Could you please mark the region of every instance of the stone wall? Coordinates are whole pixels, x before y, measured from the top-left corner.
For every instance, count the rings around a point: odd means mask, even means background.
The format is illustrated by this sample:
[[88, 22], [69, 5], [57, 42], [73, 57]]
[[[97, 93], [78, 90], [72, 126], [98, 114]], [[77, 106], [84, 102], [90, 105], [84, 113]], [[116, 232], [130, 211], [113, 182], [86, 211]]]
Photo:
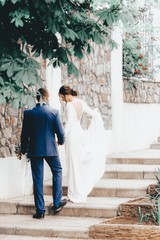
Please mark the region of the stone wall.
[[[68, 84], [75, 89], [78, 90], [79, 96], [81, 98], [87, 102], [89, 106], [93, 108], [93, 109], [98, 107], [100, 109], [105, 125], [105, 129], [111, 129], [112, 125], [111, 101], [111, 61], [110, 63], [111, 58], [110, 51], [107, 46], [97, 46], [94, 44], [93, 46], [94, 52], [89, 55], [85, 55], [84, 59], [80, 60], [73, 59], [73, 61], [76, 66], [79, 70], [79, 76], [77, 77], [73, 75], [69, 76], [67, 71], [67, 67], [62, 67], [62, 84]], [[86, 118], [84, 118], [83, 121], [84, 126], [88, 125]]]
[[9, 106], [0, 106], [0, 157], [7, 157], [15, 155], [14, 153], [15, 145], [20, 139], [21, 126], [22, 120], [22, 109], [16, 110]]
[[128, 79], [123, 79], [124, 88], [123, 95], [124, 102], [129, 103], [145, 103], [149, 104], [156, 103], [160, 103], [160, 82], [156, 82], [148, 81], [134, 79], [126, 80]]
[[122, 224], [110, 224], [108, 221], [108, 224], [102, 224], [96, 225], [90, 228], [89, 235], [89, 239], [94, 239], [99, 240], [97, 239], [112, 240], [159, 240], [160, 238], [160, 230], [159, 226], [136, 225]]

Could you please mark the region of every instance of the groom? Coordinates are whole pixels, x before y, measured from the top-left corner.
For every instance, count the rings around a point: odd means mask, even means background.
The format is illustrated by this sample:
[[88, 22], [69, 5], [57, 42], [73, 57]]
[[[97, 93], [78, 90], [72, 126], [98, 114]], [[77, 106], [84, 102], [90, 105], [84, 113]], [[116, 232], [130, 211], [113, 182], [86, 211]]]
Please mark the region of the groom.
[[[48, 106], [49, 93], [47, 89], [43, 88], [40, 88], [37, 93], [37, 98], [38, 104], [31, 110], [24, 110], [24, 116], [21, 135], [21, 153], [23, 154], [27, 153], [27, 157], [30, 158], [32, 174], [34, 191], [34, 197], [36, 212], [32, 217], [39, 219], [44, 218], [45, 214], [45, 208], [43, 188], [43, 178], [44, 158], [51, 170], [53, 176], [52, 181], [53, 203], [51, 208], [56, 213], [60, 211], [67, 202], [67, 198], [62, 200], [62, 169], [60, 161], [58, 152], [57, 145], [64, 145], [64, 130], [63, 130], [58, 111]], [[56, 143], [56, 136], [58, 141]]]

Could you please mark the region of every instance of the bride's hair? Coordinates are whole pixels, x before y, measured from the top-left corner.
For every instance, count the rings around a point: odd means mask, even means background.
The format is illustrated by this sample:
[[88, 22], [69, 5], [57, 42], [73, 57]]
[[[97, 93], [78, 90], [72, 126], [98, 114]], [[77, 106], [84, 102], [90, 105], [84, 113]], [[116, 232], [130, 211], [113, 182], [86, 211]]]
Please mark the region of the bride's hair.
[[65, 85], [63, 85], [59, 90], [59, 94], [64, 95], [62, 96], [68, 95], [77, 96], [78, 94], [78, 92], [70, 87], [71, 86]]
[[48, 90], [44, 88], [40, 88], [37, 92], [37, 96], [36, 97], [38, 102], [40, 102], [41, 98], [44, 99], [44, 98], [48, 99], [49, 98], [49, 94]]

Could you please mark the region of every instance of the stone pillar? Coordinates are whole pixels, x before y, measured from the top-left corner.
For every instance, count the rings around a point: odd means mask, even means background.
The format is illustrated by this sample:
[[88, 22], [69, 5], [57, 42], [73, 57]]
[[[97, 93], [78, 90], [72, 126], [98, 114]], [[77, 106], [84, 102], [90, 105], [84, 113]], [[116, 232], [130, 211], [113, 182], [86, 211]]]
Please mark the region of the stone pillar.
[[61, 69], [59, 68], [54, 68], [51, 66], [50, 66], [46, 68], [46, 80], [47, 78], [46, 84], [48, 91], [49, 89], [50, 97], [50, 101], [49, 101], [51, 106], [55, 108], [60, 109], [60, 103], [58, 93], [59, 89], [61, 85]]

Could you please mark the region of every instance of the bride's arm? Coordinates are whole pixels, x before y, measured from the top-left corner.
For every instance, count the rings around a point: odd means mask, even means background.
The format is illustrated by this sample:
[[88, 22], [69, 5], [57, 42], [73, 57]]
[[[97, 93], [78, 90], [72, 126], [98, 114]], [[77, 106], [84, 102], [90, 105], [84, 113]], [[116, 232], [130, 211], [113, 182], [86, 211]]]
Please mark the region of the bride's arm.
[[66, 111], [67, 117], [65, 127], [65, 138], [67, 136], [73, 124], [73, 110], [71, 104], [72, 103], [67, 103], [66, 106]]

